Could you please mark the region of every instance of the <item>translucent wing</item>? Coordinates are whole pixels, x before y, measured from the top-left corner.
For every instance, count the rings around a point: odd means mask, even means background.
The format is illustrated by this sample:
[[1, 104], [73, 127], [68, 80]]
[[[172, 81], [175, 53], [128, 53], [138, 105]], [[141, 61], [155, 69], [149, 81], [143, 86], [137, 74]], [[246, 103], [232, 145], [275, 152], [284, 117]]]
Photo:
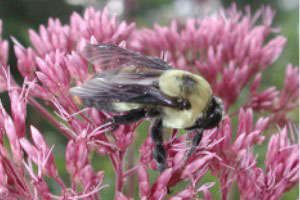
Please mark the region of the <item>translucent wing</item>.
[[80, 97], [88, 102], [125, 102], [143, 104], [158, 105], [172, 107], [178, 109], [183, 109], [187, 106], [185, 102], [175, 97], [171, 97], [166, 95], [159, 90], [158, 81], [161, 74], [166, 70], [171, 68], [168, 64], [161, 60], [147, 57], [138, 54], [134, 52], [128, 51], [117, 46], [113, 45], [108, 45], [89, 45], [84, 49], [83, 54], [90, 62], [101, 65], [103, 67], [112, 69], [97, 74], [91, 79], [79, 86], [70, 89], [70, 93]]
[[167, 63], [160, 59], [143, 56], [137, 53], [121, 48], [118, 46], [110, 44], [98, 44], [96, 45], [88, 44], [82, 51], [83, 56], [90, 62], [94, 64], [98, 65], [104, 70], [108, 70], [110, 69], [133, 65], [134, 66], [144, 67], [154, 69], [162, 70], [166, 70], [172, 68]]
[[125, 80], [124, 78], [118, 79], [121, 81], [107, 81], [108, 76], [113, 80], [117, 80], [109, 74], [98, 74], [97, 76], [81, 85], [76, 87], [71, 88], [70, 93], [81, 98], [86, 102], [99, 102], [97, 103], [106, 102], [122, 102], [143, 104], [148, 105], [152, 105], [172, 107], [176, 109], [182, 109], [186, 108], [186, 102], [184, 102], [180, 99], [173, 97], [168, 96], [164, 94], [153, 84], [151, 85], [149, 81], [136, 81], [134, 78], [133, 81]]

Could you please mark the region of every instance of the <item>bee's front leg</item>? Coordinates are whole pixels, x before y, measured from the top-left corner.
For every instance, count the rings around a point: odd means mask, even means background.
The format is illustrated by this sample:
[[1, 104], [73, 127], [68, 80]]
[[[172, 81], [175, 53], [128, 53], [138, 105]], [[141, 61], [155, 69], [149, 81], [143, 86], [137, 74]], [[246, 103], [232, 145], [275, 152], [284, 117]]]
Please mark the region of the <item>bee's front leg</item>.
[[190, 149], [188, 153], [186, 154], [186, 158], [187, 158], [195, 151], [201, 140], [203, 135], [203, 129], [201, 128], [197, 129], [196, 128], [196, 133], [192, 140], [192, 144]]
[[157, 118], [152, 125], [151, 134], [153, 142], [154, 140], [155, 146], [154, 153], [154, 157], [158, 164], [158, 169], [161, 174], [166, 168], [166, 152], [163, 145], [163, 131], [162, 120], [161, 118]]

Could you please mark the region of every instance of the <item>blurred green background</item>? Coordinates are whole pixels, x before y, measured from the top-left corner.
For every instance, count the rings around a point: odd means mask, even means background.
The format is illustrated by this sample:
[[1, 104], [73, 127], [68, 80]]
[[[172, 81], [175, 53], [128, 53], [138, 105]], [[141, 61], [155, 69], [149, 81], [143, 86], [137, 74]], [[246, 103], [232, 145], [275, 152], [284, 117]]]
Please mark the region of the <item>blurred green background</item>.
[[[212, 12], [231, 5], [233, 1], [206, 0], [108, 0], [104, 1], [90, 0], [2, 0], [0, 3], [0, 17], [3, 22], [3, 38], [10, 40], [10, 36], [14, 36], [25, 46], [29, 46], [28, 31], [29, 27], [37, 31], [40, 24], [46, 25], [49, 17], [59, 18], [63, 24], [68, 23], [70, 15], [75, 11], [82, 14], [85, 7], [92, 6], [101, 10], [106, 4], [110, 11], [117, 13], [121, 19], [137, 22], [137, 27], [151, 27], [154, 22], [164, 25], [168, 24], [172, 19], [184, 20], [190, 16], [201, 17], [207, 14], [208, 7]], [[283, 84], [285, 68], [288, 63], [298, 66], [299, 56], [299, 0], [279, 0], [245, 1], [241, 0], [236, 2], [239, 9], [244, 9], [246, 5], [250, 5], [253, 12], [263, 5], [271, 5], [277, 12], [276, 16], [273, 23], [273, 27], [281, 27], [283, 35], [289, 39], [282, 55], [270, 69], [265, 72], [269, 76], [264, 76], [263, 83], [263, 88], [273, 85], [280, 89]], [[60, 152], [65, 152], [66, 140], [59, 132], [56, 128], [43, 119], [36, 111], [29, 107], [28, 112], [27, 125], [31, 124], [40, 129], [44, 134], [49, 145], [55, 144], [54, 154], [56, 163], [60, 174], [68, 183], [68, 175], [65, 169], [65, 162], [64, 155]], [[95, 169], [100, 169], [105, 171], [105, 179], [104, 183], [111, 186], [101, 192], [106, 199], [113, 199], [114, 187], [114, 174], [109, 160], [104, 156], [93, 155], [91, 158]], [[135, 155], [137, 155], [139, 147], [145, 139], [148, 126], [148, 123], [144, 123], [139, 128], [137, 132], [135, 142], [132, 147]], [[9, 64], [14, 75], [18, 82], [22, 82], [22, 79], [16, 69], [16, 59], [14, 55], [11, 40], [10, 43], [10, 51]], [[260, 166], [263, 166], [264, 155], [266, 150], [266, 143], [255, 149], [259, 154], [258, 161]], [[298, 186], [283, 196], [282, 199], [295, 199], [300, 195]], [[217, 182], [211, 189], [214, 199], [220, 199], [220, 189]], [[233, 187], [229, 199], [239, 199], [237, 187]], [[9, 111], [9, 101], [6, 93], [0, 95], [5, 106]], [[217, 181], [214, 177], [208, 174], [203, 180], [202, 183], [213, 181]], [[299, 121], [299, 110], [295, 110], [291, 115], [293, 119], [297, 122]], [[57, 192], [58, 188], [51, 180], [48, 180], [52, 190]], [[150, 177], [153, 182], [157, 176], [157, 172], [153, 172]], [[184, 187], [184, 185], [180, 185], [174, 189], [174, 193]], [[134, 186], [137, 192], [137, 180]], [[135, 191], [135, 199], [138, 199], [138, 195]], [[135, 156], [135, 163], [139, 157]]]

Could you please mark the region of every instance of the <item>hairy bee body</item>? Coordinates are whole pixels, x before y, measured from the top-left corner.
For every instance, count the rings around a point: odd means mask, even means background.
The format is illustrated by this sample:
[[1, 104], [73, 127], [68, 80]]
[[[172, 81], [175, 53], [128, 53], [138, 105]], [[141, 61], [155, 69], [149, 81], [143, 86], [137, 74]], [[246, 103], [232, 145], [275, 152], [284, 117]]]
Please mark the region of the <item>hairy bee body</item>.
[[183, 99], [188, 99], [189, 103], [191, 104], [190, 109], [179, 110], [177, 109], [167, 107], [163, 107], [163, 114], [164, 112], [163, 121], [163, 126], [171, 128], [186, 128], [191, 127], [195, 123], [198, 118], [202, 117], [203, 112], [208, 105], [212, 97], [212, 91], [210, 86], [207, 81], [200, 76], [191, 73], [186, 71], [178, 70], [169, 70], [162, 74], [159, 80], [159, 88], [163, 93], [173, 97], [179, 97]]
[[114, 101], [109, 102], [93, 100], [92, 102], [85, 102], [86, 105], [96, 107], [99, 109], [111, 112], [127, 112], [131, 110], [138, 109], [150, 109], [156, 107], [160, 107], [162, 120], [163, 120], [163, 126], [170, 128], [187, 128], [192, 126], [196, 121], [199, 118], [203, 115], [203, 112], [208, 105], [212, 97], [212, 91], [210, 86], [207, 81], [200, 76], [191, 73], [186, 71], [180, 70], [171, 69], [162, 73], [158, 79], [156, 83], [150, 83], [157, 85], [160, 91], [168, 96], [177, 98], [188, 99], [191, 105], [189, 109], [179, 110], [178, 109], [164, 106], [147, 104]]
[[192, 153], [201, 140], [203, 130], [216, 127], [223, 117], [224, 113], [222, 102], [218, 97], [214, 96], [211, 87], [207, 81], [199, 75], [194, 74], [187, 71], [175, 69], [162, 60], [156, 58], [146, 57], [131, 51], [126, 50], [114, 45], [104, 44], [98, 45], [87, 45], [83, 52], [83, 56], [96, 65], [100, 65], [104, 70], [82, 84], [70, 89], [70, 93], [81, 98], [86, 106], [94, 107], [98, 109], [110, 112], [123, 113], [127, 114], [115, 116], [112, 121], [116, 124], [126, 124], [135, 122], [143, 118], [148, 118], [152, 119], [152, 138], [155, 144], [155, 158], [159, 165], [159, 171], [162, 172], [166, 167], [165, 163], [166, 155], [163, 145], [162, 136], [164, 127], [180, 129], [193, 130], [197, 132], [192, 142], [192, 147], [188, 155]]

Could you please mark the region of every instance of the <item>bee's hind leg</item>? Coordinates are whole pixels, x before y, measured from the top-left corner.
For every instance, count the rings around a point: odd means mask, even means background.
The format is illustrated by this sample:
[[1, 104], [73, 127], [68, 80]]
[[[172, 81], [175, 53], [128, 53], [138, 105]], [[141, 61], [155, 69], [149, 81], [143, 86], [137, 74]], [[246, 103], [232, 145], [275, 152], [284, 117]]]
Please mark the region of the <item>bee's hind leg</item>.
[[162, 119], [158, 118], [159, 119], [156, 119], [152, 125], [151, 132], [152, 139], [155, 144], [154, 153], [154, 157], [158, 164], [158, 169], [161, 174], [166, 168], [166, 152], [163, 145], [163, 132]]
[[128, 124], [136, 122], [141, 119], [145, 117], [146, 115], [146, 111], [142, 109], [134, 109], [136, 110], [131, 110], [131, 111], [123, 115], [115, 116], [111, 118], [106, 119], [103, 123], [105, 124], [107, 123], [111, 123], [111, 125], [110, 126], [114, 129], [118, 128], [118, 125], [123, 124]]
[[128, 124], [136, 122], [145, 117], [147, 112], [143, 109], [136, 109], [132, 110], [126, 114], [118, 116], [113, 116], [115, 117], [111, 118], [112, 123], [117, 124]]

